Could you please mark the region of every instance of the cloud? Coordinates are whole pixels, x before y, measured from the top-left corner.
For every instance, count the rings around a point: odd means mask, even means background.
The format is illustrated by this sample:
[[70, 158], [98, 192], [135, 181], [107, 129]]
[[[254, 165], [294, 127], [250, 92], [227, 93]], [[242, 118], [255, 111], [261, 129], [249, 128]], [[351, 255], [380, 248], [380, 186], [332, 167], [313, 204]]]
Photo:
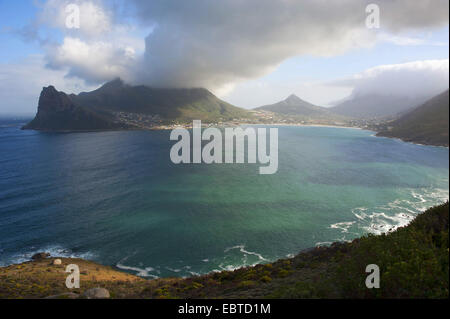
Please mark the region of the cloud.
[[[138, 38], [130, 34], [136, 26], [125, 23], [116, 5], [99, 0], [47, 0], [41, 7], [34, 26], [42, 25], [59, 29], [64, 38], [41, 41], [47, 53], [48, 66], [54, 68], [68, 67], [68, 75], [82, 78], [89, 82], [99, 83], [119, 76], [131, 82], [156, 86], [185, 87], [206, 87], [221, 93], [231, 90], [236, 83], [260, 77], [273, 71], [286, 59], [299, 55], [334, 56], [356, 48], [373, 46], [378, 39], [403, 44], [413, 44], [419, 41], [389, 34], [407, 30], [437, 27], [448, 24], [448, 0], [425, 0], [413, 2], [406, 0], [390, 0], [378, 1], [380, 8], [382, 33], [365, 27], [366, 12], [364, 7], [372, 1], [334, 0], [329, 1], [321, 0], [223, 0], [219, 1], [201, 0], [182, 1], [178, 0], [132, 0], [125, 3], [138, 20], [141, 27], [153, 29], [145, 40], [145, 50]], [[80, 29], [67, 29], [66, 24], [67, 15], [66, 7], [70, 2], [80, 7]], [[34, 27], [22, 30], [28, 36], [37, 36]]]
[[448, 46], [448, 43], [444, 42], [435, 41], [431, 41], [425, 37], [398, 36], [384, 33], [380, 33], [377, 39], [381, 42], [385, 42], [394, 44], [400, 46]]
[[[119, 15], [114, 6], [109, 7], [99, 0], [84, 1], [80, 0], [49, 0], [42, 5], [35, 21], [29, 26], [23, 29], [22, 33], [30, 38], [34, 36], [41, 44], [46, 54], [45, 58], [47, 67], [57, 70], [67, 70], [66, 76], [83, 79], [88, 83], [102, 83], [117, 77], [128, 79], [128, 75], [136, 64], [137, 55], [144, 51], [144, 40], [135, 35], [135, 27], [120, 20]], [[78, 5], [80, 21], [79, 28], [68, 28], [65, 21], [73, 11], [66, 11], [68, 4]], [[62, 40], [56, 39], [42, 39], [39, 33], [34, 29], [48, 28], [57, 29], [62, 36]]]
[[431, 96], [435, 95], [449, 88], [449, 59], [433, 60], [418, 61], [400, 64], [386, 65], [378, 66], [347, 78], [329, 82], [328, 84], [336, 86], [349, 87], [353, 88], [352, 96], [370, 95], [374, 94], [379, 95], [391, 95], [417, 98]]
[[[333, 1], [315, 0], [296, 1], [292, 0], [224, 0], [220, 1], [200, 0], [183, 1], [169, 0], [133, 0], [140, 22], [146, 25], [156, 26], [154, 30], [146, 39], [146, 51], [135, 72], [135, 81], [156, 86], [201, 86], [215, 89], [262, 76], [269, 73], [288, 58], [301, 55], [326, 56], [334, 56], [356, 48], [374, 46], [380, 33], [365, 27], [365, 7], [370, 1], [337, 0]], [[380, 6], [382, 31], [386, 33], [397, 33], [409, 30], [438, 27], [448, 24], [448, 0], [426, 0], [412, 2], [408, 0], [377, 1]]]
[[16, 62], [5, 64], [0, 64], [0, 95], [1, 99], [0, 108], [0, 115], [32, 115], [36, 112], [40, 93], [43, 87], [51, 84], [56, 85], [57, 89], [61, 91], [78, 93], [82, 91], [89, 91], [95, 89], [96, 86], [86, 84], [84, 80], [77, 78], [66, 78], [67, 69], [61, 70], [53, 70], [45, 67], [44, 55], [32, 55], [25, 59]]
[[95, 83], [104, 82], [116, 77], [120, 76], [124, 78], [128, 78], [127, 73], [132, 66], [135, 60], [135, 50], [131, 47], [118, 47], [108, 42], [99, 41], [89, 42], [85, 42], [77, 38], [66, 37], [61, 45], [48, 50], [47, 60], [49, 61], [47, 65], [52, 68], [57, 69], [61, 69], [69, 67], [67, 77], [78, 77], [84, 79], [90, 83]]
[[[38, 39], [45, 51], [46, 66], [56, 70], [66, 70], [66, 76], [83, 79], [88, 83], [101, 83], [119, 76], [134, 84], [144, 84], [159, 87], [206, 87], [221, 95], [231, 91], [236, 84], [261, 77], [272, 72], [284, 61], [295, 56], [336, 56], [354, 49], [374, 46], [379, 41], [386, 41], [400, 45], [421, 45], [423, 40], [405, 37], [402, 33], [414, 30], [423, 30], [448, 25], [448, 0], [389, 0], [377, 1], [380, 7], [381, 30], [367, 29], [365, 23], [366, 16], [365, 7], [373, 1], [335, 0], [222, 0], [218, 1], [204, 0], [132, 0], [122, 3], [130, 20], [126, 20], [116, 1], [88, 0], [47, 0], [41, 7], [36, 20], [22, 31], [23, 36]], [[80, 29], [68, 29], [65, 22], [67, 17], [66, 6], [70, 3], [76, 3], [80, 9]], [[40, 28], [56, 28], [59, 32], [40, 32]], [[150, 30], [145, 38], [142, 34], [142, 30]]]

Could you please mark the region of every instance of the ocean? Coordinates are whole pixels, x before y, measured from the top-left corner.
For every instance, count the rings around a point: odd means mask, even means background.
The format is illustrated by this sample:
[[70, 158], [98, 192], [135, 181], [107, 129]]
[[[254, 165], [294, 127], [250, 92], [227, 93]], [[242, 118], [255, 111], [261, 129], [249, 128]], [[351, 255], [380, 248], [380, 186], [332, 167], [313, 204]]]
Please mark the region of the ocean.
[[287, 257], [314, 246], [349, 240], [368, 233], [378, 234], [405, 225], [426, 208], [447, 201], [449, 196], [449, 148], [417, 145], [394, 139], [375, 137], [371, 131], [347, 128], [286, 126], [279, 126], [279, 169], [275, 175], [259, 175], [258, 164], [173, 164], [169, 158], [170, 148], [175, 142], [169, 140], [170, 131], [133, 131], [77, 133], [48, 133], [20, 130], [20, 123], [3, 123], [0, 127], [0, 266], [26, 261], [36, 252], [47, 251], [56, 256], [81, 257], [118, 268], [147, 278], [188, 276], [223, 270], [228, 270]]

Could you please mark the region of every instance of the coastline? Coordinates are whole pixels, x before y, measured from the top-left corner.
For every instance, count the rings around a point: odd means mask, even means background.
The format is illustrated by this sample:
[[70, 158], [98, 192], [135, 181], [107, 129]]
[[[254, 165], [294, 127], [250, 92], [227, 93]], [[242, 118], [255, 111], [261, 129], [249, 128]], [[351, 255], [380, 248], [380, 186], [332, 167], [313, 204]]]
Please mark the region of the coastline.
[[[294, 123], [290, 124], [282, 123], [234, 123], [218, 125], [210, 125], [202, 123], [202, 128], [208, 128], [210, 127], [219, 128], [245, 126], [273, 126], [296, 127], [327, 127], [332, 128], [353, 129], [369, 131], [374, 133], [373, 136], [398, 140], [407, 143], [411, 143], [416, 145], [425, 146], [443, 147], [448, 149], [449, 145], [426, 143], [393, 136], [379, 135], [379, 132], [371, 128], [355, 126], [336, 125], [328, 124], [314, 124]], [[141, 128], [111, 129], [87, 130], [54, 130], [32, 129], [21, 127], [21, 130], [31, 130], [44, 133], [58, 133], [62, 134], [79, 133], [89, 133], [112, 132], [139, 131], [164, 131], [176, 129], [192, 129], [192, 124], [181, 125], [176, 125], [158, 126], [150, 128]]]
[[399, 140], [406, 143], [410, 143], [422, 146], [430, 146], [446, 148], [448, 149], [449, 147], [449, 145], [436, 144], [430, 143], [418, 142], [404, 138], [391, 136], [385, 135], [380, 135], [379, 132], [373, 131], [376, 132], [375, 137], [380, 137], [392, 139]]
[[[163, 125], [152, 127], [145, 128], [143, 127], [128, 128], [118, 129], [105, 129], [77, 130], [62, 130], [40, 129], [25, 128], [24, 126], [21, 126], [20, 130], [28, 130], [47, 133], [75, 133], [96, 132], [127, 131], [159, 131], [170, 130], [180, 128], [188, 129], [192, 129], [192, 123], [187, 124], [169, 125]], [[370, 129], [354, 126], [346, 126], [327, 124], [314, 124], [294, 123], [290, 124], [284, 123], [239, 123], [232, 122], [228, 123], [224, 123], [219, 125], [214, 125], [202, 123], [202, 128], [207, 128], [211, 127], [218, 128], [230, 127], [245, 126], [272, 126], [311, 127], [319, 127], [342, 128], [351, 129], [370, 130]]]
[[[54, 299], [83, 298], [83, 292], [94, 287], [101, 287], [111, 291], [111, 298], [156, 298], [160, 299], [187, 298], [218, 298], [222, 299], [239, 298], [403, 298], [448, 298], [448, 268], [446, 273], [439, 263], [433, 268], [420, 267], [425, 260], [415, 258], [416, 254], [407, 253], [411, 249], [417, 253], [424, 252], [448, 265], [448, 240], [443, 247], [440, 241], [448, 236], [448, 202], [429, 209], [419, 215], [406, 226], [397, 229], [384, 235], [366, 236], [355, 239], [351, 242], [335, 242], [329, 246], [320, 246], [301, 251], [295, 256], [264, 264], [185, 278], [169, 278], [145, 279], [114, 268], [78, 258], [46, 258], [0, 268], [0, 299], [20, 297], [33, 299], [54, 297]], [[371, 290], [360, 288], [360, 280], [364, 281], [366, 274], [357, 267], [374, 260], [388, 264], [379, 266], [389, 267], [394, 274], [397, 266], [400, 272], [406, 271], [402, 266], [405, 262], [415, 269], [421, 269], [421, 273], [410, 276], [431, 276], [435, 280], [415, 281], [408, 277], [403, 281], [395, 280], [395, 286], [388, 285], [375, 294]], [[81, 288], [69, 290], [65, 286], [65, 267], [69, 264], [76, 264], [80, 267], [81, 281]], [[411, 282], [419, 287], [412, 292], [405, 291], [404, 285], [411, 285]], [[428, 245], [433, 242], [437, 242], [435, 249]], [[342, 284], [347, 287], [342, 296]], [[61, 263], [56, 264], [55, 259], [60, 259]], [[447, 275], [447, 287], [444, 283]], [[384, 277], [384, 283], [390, 277]]]

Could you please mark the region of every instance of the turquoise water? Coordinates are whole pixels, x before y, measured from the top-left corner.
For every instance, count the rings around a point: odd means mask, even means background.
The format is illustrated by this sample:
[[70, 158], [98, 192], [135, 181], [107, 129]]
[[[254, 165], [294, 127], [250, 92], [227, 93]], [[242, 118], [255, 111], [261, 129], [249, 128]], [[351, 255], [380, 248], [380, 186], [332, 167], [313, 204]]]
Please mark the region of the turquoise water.
[[0, 127], [0, 264], [4, 265], [25, 260], [38, 251], [49, 251], [55, 255], [76, 256], [90, 259], [148, 277], [186, 276], [269, 261], [295, 254], [304, 249], [341, 240], [350, 240], [368, 232], [379, 233], [406, 224], [420, 211], [447, 200], [449, 195], [449, 152], [447, 148], [415, 145], [392, 139], [374, 137], [370, 131], [324, 127], [279, 127], [279, 171], [273, 175], [260, 175], [256, 164], [173, 165], [169, 159], [170, 143], [168, 131], [141, 131], [57, 134], [22, 131], [15, 125]]

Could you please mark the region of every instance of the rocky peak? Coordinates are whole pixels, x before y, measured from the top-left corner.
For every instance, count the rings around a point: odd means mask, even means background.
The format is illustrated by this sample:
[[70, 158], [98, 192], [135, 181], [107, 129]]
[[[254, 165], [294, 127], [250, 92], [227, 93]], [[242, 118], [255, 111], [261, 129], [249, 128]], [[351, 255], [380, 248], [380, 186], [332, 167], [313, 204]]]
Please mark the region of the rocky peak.
[[125, 86], [125, 84], [122, 79], [118, 78], [117, 78], [113, 80], [104, 84], [104, 85], [99, 89], [104, 91], [107, 90], [116, 90], [121, 88]]
[[74, 106], [71, 100], [65, 93], [57, 91], [54, 86], [47, 86], [49, 87], [44, 87], [41, 93], [39, 100], [38, 109], [38, 113], [51, 111], [53, 112], [62, 111], [66, 110], [73, 109]]
[[303, 102], [302, 101], [299, 97], [294, 94], [291, 94], [285, 101], [290, 104], [297, 103]]

